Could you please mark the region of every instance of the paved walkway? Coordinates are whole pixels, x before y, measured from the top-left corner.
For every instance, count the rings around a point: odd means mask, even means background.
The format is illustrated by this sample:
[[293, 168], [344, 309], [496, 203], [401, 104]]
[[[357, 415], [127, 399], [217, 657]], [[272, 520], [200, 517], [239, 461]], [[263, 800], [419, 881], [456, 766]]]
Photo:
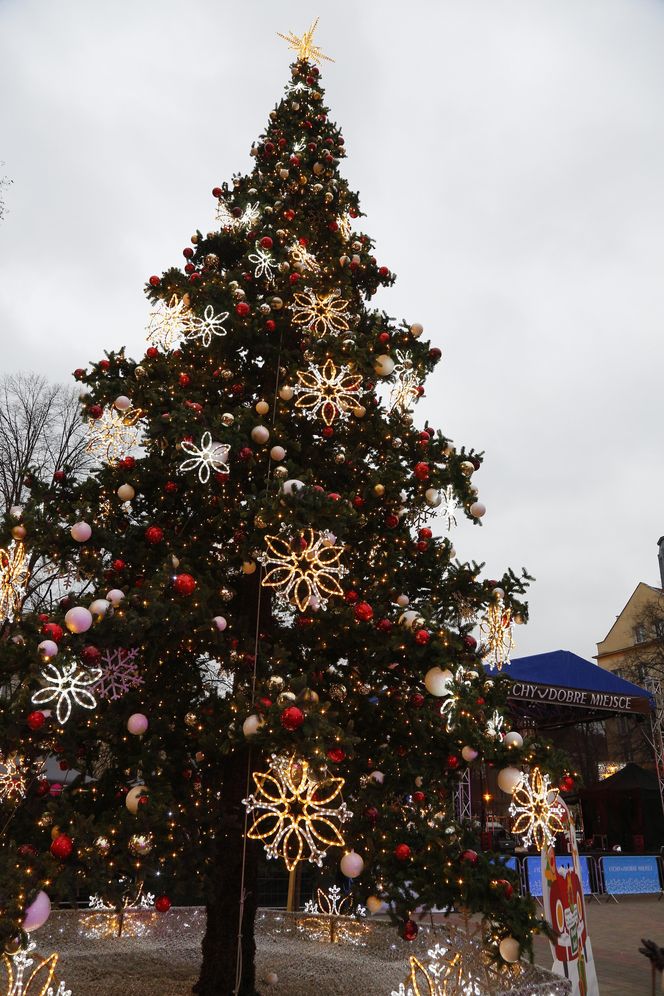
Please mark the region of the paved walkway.
[[[651, 993], [650, 982], [650, 962], [637, 951], [643, 938], [651, 939], [664, 948], [664, 899], [659, 903], [656, 897], [631, 897], [623, 900], [617, 905], [613, 902], [602, 901], [601, 906], [592, 900], [587, 903], [588, 922], [599, 982], [600, 996], [647, 996]], [[535, 961], [547, 969], [551, 964], [550, 948], [545, 938], [538, 937], [535, 941]]]

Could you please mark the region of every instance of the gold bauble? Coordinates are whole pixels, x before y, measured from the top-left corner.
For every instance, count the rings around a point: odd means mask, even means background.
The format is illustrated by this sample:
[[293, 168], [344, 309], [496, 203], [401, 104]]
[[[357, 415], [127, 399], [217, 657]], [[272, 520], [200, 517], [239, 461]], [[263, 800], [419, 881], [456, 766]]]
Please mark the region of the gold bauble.
[[196, 714], [192, 712], [185, 713], [184, 720], [185, 724], [189, 727], [195, 727], [197, 720]]
[[285, 682], [284, 678], [280, 676], [272, 676], [268, 681], [267, 685], [269, 690], [272, 695], [277, 694], [283, 689]]
[[135, 378], [138, 380], [142, 379], [146, 376], [146, 372], [145, 368], [139, 365], [135, 367], [134, 374]]
[[235, 420], [235, 416], [231, 413], [226, 412], [222, 414], [221, 418], [222, 424], [226, 427], [232, 426]]
[[153, 847], [154, 839], [152, 834], [135, 834], [130, 837], [128, 844], [128, 847], [131, 852], [138, 856], [143, 856], [149, 854]]
[[309, 688], [304, 688], [300, 694], [299, 697], [302, 702], [306, 702], [310, 703], [315, 704], [319, 702], [319, 697], [318, 693], [314, 690]]
[[277, 704], [280, 706], [286, 706], [295, 701], [296, 697], [294, 693], [290, 691], [285, 691], [280, 693], [277, 699]]
[[376, 496], [380, 497], [384, 496], [385, 492], [385, 487], [381, 484], [376, 484], [373, 489]]
[[110, 842], [106, 836], [101, 835], [95, 840], [94, 845], [96, 849], [101, 856], [106, 856], [110, 852], [111, 846]]
[[340, 683], [336, 683], [331, 685], [329, 691], [330, 697], [336, 701], [343, 702], [347, 695], [347, 691], [346, 686]]
[[260, 529], [264, 529], [267, 525], [264, 519], [260, 515], [256, 515], [254, 519], [254, 524], [256, 528]]

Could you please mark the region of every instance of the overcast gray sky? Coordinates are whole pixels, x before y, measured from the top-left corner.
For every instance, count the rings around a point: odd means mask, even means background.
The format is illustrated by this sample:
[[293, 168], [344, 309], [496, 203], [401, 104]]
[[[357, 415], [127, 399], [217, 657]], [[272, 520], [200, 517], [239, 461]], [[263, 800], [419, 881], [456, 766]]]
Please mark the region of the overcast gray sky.
[[417, 412], [454, 438], [488, 453], [477, 483], [488, 509], [482, 529], [464, 525], [454, 533], [458, 555], [486, 561], [487, 576], [524, 565], [538, 578], [531, 595], [531, 624], [517, 631], [519, 654], [565, 648], [590, 657], [639, 579], [657, 584], [656, 540], [664, 531], [662, 436], [664, 275], [664, 2], [658, 0], [324, 0], [314, 3], [210, 0], [0, 0], [0, 156], [15, 184], [7, 192], [9, 214], [0, 228], [0, 329], [4, 370], [31, 369], [64, 381], [73, 369], [124, 343], [135, 357], [143, 352], [146, 306], [141, 287], [148, 276], [178, 262], [193, 230], [213, 228], [212, 186], [251, 165], [249, 149], [288, 78], [289, 54], [275, 31], [302, 31], [318, 13], [320, 43], [337, 61], [324, 71], [328, 102], [345, 135], [349, 152], [344, 168], [368, 215], [363, 227], [377, 238], [379, 260], [398, 272], [398, 284], [378, 301], [391, 315], [421, 322], [445, 355]]

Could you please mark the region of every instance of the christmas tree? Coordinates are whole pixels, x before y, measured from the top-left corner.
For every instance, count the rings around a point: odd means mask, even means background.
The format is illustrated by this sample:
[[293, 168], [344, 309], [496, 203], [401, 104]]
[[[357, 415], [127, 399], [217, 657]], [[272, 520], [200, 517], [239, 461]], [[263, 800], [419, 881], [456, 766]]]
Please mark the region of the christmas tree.
[[[159, 892], [158, 910], [196, 881], [204, 886], [207, 925], [199, 994], [255, 993], [254, 930], [257, 868], [264, 851], [294, 869], [305, 860], [347, 876], [370, 910], [387, 909], [406, 941], [417, 934], [414, 909], [452, 906], [485, 916], [486, 941], [496, 959], [515, 960], [538, 923], [533, 901], [519, 896], [503, 860], [477, 849], [477, 832], [454, 812], [457, 789], [473, 762], [496, 765], [508, 790], [519, 781], [519, 765], [552, 769], [548, 750], [514, 732], [503, 740], [495, 724], [505, 713], [505, 690], [498, 674], [485, 671], [483, 656], [500, 665], [528, 578], [508, 571], [500, 581], [480, 580], [480, 565], [457, 560], [447, 529], [434, 536], [437, 509], [479, 521], [484, 512], [473, 482], [482, 456], [452, 444], [440, 430], [414, 427], [413, 409], [441, 355], [419, 325], [396, 321], [367, 302], [395, 276], [375, 258], [372, 240], [359, 230], [360, 203], [339, 172], [345, 144], [324, 103], [313, 27], [303, 37], [287, 36], [297, 55], [286, 90], [253, 150], [253, 171], [213, 190], [219, 226], [184, 248], [185, 263], [149, 280], [149, 346], [139, 363], [117, 350], [76, 373], [97, 468], [86, 477], [29, 478], [30, 500], [9, 519], [2, 561], [0, 675], [5, 707], [0, 720], [0, 786], [3, 834], [0, 942], [13, 939], [39, 889], [61, 900], [96, 894], [118, 910], [145, 881]], [[22, 604], [28, 550], [49, 562], [60, 578], [60, 599], [46, 615]], [[550, 833], [547, 792], [542, 806], [525, 811], [526, 829]], [[43, 759], [59, 762], [62, 783], [44, 778]]]

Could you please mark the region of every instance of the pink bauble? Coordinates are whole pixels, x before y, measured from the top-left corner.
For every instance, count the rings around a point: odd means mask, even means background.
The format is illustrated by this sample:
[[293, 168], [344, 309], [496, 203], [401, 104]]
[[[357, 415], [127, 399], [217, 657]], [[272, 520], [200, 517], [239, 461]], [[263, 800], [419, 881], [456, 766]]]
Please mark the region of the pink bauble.
[[38, 646], [38, 650], [42, 659], [48, 660], [57, 655], [58, 651], [58, 646], [53, 640], [43, 640]]
[[362, 872], [364, 868], [364, 862], [361, 856], [355, 852], [351, 851], [343, 856], [340, 862], [340, 867], [343, 874], [350, 878], [358, 877]]
[[73, 539], [78, 542], [85, 542], [90, 538], [92, 531], [91, 527], [88, 523], [81, 521], [76, 523], [71, 527], [70, 532]]
[[463, 746], [461, 753], [464, 760], [469, 763], [473, 761], [477, 758], [478, 754], [477, 750], [469, 746]]
[[486, 512], [486, 508], [483, 503], [477, 501], [470, 504], [469, 510], [471, 515], [476, 518], [480, 518], [484, 516]]
[[127, 722], [127, 728], [129, 732], [134, 735], [143, 735], [148, 728], [149, 723], [147, 717], [143, 714], [137, 713], [130, 716]]
[[92, 625], [93, 619], [92, 615], [88, 609], [82, 606], [76, 606], [68, 611], [65, 616], [65, 624], [68, 630], [73, 633], [83, 633], [90, 629]]
[[106, 596], [106, 600], [114, 606], [118, 605], [125, 597], [125, 595], [123, 591], [119, 589], [112, 589], [107, 592]]
[[261, 445], [265, 444], [269, 438], [269, 430], [265, 426], [257, 425], [251, 431], [251, 437], [254, 442]]
[[120, 411], [124, 411], [128, 410], [131, 406], [131, 400], [126, 396], [121, 395], [116, 398], [114, 402], [114, 406]]
[[282, 446], [276, 445], [271, 448], [270, 455], [272, 459], [278, 462], [282, 461], [286, 455], [286, 450]]
[[29, 905], [25, 911], [22, 927], [25, 931], [30, 932], [40, 928], [48, 920], [51, 910], [51, 903], [47, 894], [43, 891], [39, 891], [34, 901]]
[[218, 631], [224, 631], [227, 627], [227, 620], [222, 616], [214, 616], [213, 621]]

